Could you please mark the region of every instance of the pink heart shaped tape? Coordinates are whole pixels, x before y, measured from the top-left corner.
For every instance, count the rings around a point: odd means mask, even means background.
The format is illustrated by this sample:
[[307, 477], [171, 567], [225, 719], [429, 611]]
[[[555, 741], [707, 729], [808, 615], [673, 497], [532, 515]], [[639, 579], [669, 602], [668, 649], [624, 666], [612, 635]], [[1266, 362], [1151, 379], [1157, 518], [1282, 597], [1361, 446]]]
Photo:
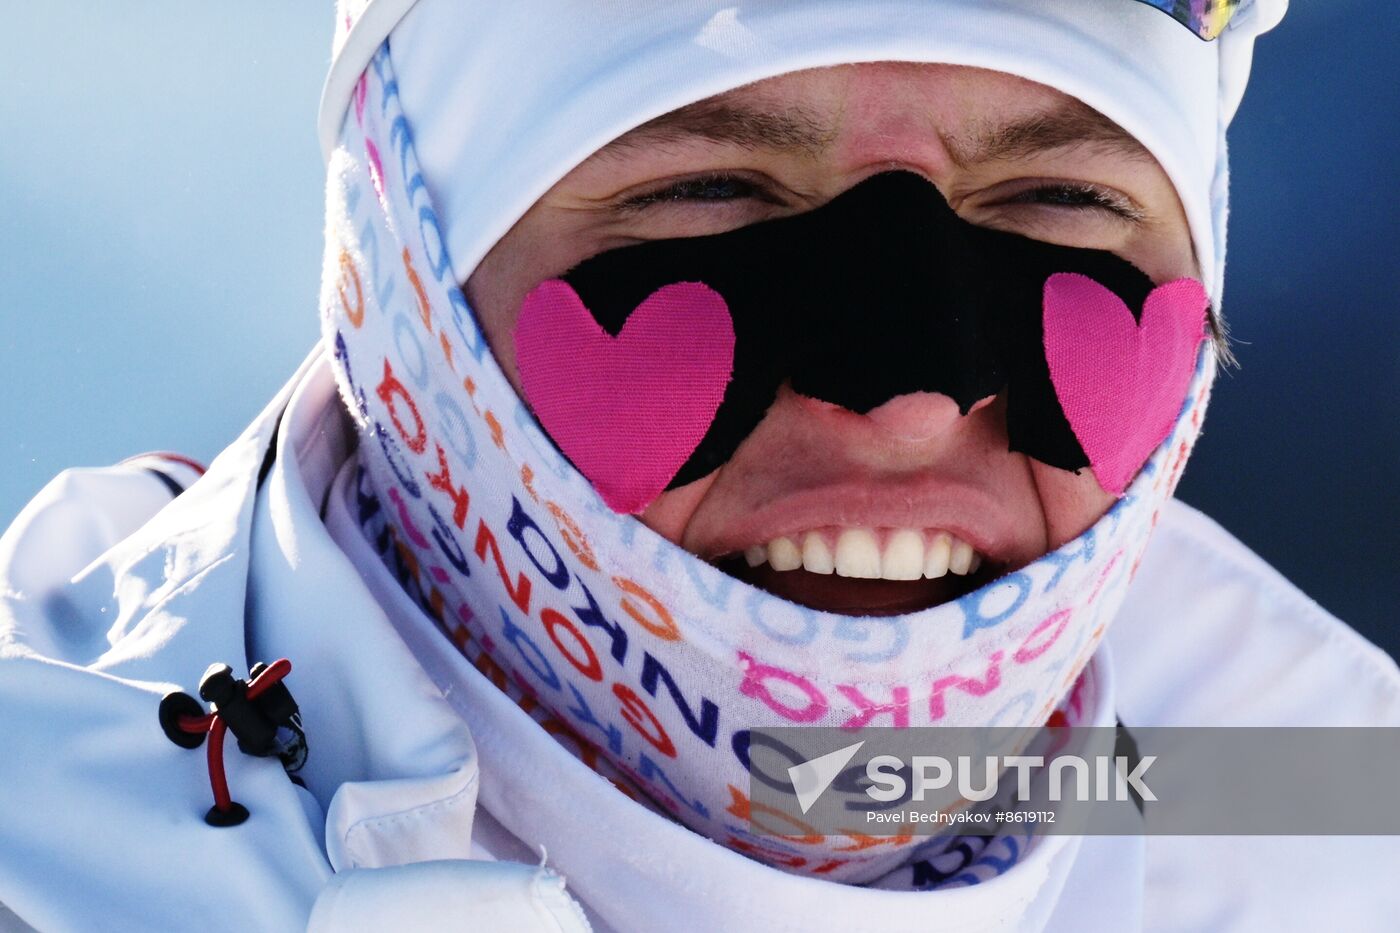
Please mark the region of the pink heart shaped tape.
[[1044, 344], [1050, 376], [1062, 408], [1091, 465], [1095, 477], [1105, 490], [1120, 497], [1137, 472], [1169, 433], [1181, 409], [1195, 365], [1196, 352], [1205, 335], [1207, 297], [1201, 282], [1183, 277], [1155, 288], [1146, 298], [1139, 323], [1119, 296], [1094, 280], [1080, 274], [1060, 273], [1050, 276], [1044, 287]]
[[562, 280], [548, 280], [526, 295], [515, 330], [516, 356], [525, 396], [551, 439], [595, 487], [609, 507], [620, 513], [637, 514], [658, 497], [700, 443], [714, 418], [732, 374], [735, 339], [732, 320], [724, 298], [703, 283], [683, 282], [659, 287], [631, 313], [616, 338], [599, 325], [572, 287]]

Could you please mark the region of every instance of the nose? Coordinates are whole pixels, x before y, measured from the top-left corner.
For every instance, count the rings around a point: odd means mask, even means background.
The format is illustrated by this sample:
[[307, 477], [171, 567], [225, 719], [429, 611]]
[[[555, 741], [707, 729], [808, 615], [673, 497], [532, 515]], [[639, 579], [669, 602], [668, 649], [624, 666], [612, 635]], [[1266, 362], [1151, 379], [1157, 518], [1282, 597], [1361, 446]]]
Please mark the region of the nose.
[[[921, 442], [930, 440], [945, 432], [962, 415], [955, 401], [947, 395], [925, 392], [916, 392], [897, 396], [869, 411], [866, 416], [892, 438], [907, 442]], [[995, 396], [989, 396], [975, 404], [969, 413], [977, 411], [991, 403]]]

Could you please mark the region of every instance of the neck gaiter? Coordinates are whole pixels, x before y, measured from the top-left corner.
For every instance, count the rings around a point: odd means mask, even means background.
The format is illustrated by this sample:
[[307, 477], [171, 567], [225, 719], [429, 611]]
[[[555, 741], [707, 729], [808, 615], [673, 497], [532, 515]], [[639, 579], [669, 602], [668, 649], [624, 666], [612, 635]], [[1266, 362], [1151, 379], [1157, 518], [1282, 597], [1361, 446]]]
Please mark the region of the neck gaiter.
[[1209, 346], [1203, 347], [1180, 416], [1116, 504], [1084, 534], [1035, 561], [953, 602], [895, 617], [853, 617], [807, 609], [745, 584], [608, 508], [588, 481], [558, 453], [498, 367], [456, 282], [401, 107], [386, 43], [361, 79], [330, 166], [322, 320], [339, 387], [360, 431], [362, 515], [380, 515], [366, 527], [392, 539], [390, 550], [447, 636], [566, 745], [635, 797], [715, 841], [785, 869], [850, 882], [876, 882], [909, 861], [917, 840], [794, 832], [779, 838], [750, 834], [747, 768], [749, 730], [763, 725], [1032, 726], [1043, 724], [1076, 685], [1117, 609], [1199, 430], [1214, 370]]

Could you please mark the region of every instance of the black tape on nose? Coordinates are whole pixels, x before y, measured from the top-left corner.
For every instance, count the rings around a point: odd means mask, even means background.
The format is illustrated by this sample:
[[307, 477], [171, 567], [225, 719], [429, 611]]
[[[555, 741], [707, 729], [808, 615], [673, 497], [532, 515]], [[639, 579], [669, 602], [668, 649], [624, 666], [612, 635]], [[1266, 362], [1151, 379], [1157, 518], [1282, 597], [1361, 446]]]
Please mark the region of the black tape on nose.
[[656, 289], [675, 282], [703, 282], [725, 298], [733, 320], [736, 340], [733, 376], [710, 430], [667, 488], [691, 482], [722, 466], [760, 422], [785, 380], [798, 392], [863, 414], [899, 395], [922, 391], [949, 395], [966, 414], [977, 401], [1006, 390], [1009, 448], [1061, 469], [1077, 470], [1089, 464], [1057, 401], [1043, 351], [1042, 294], [1046, 278], [1061, 271], [1087, 275], [1116, 293], [1137, 316], [1153, 283], [1137, 267], [1105, 251], [1058, 246], [975, 226], [960, 218], [933, 184], [912, 172], [900, 171], [875, 175], [813, 211], [709, 236], [654, 241], [612, 250], [584, 261], [564, 276], [603, 328], [616, 336], [631, 312]]

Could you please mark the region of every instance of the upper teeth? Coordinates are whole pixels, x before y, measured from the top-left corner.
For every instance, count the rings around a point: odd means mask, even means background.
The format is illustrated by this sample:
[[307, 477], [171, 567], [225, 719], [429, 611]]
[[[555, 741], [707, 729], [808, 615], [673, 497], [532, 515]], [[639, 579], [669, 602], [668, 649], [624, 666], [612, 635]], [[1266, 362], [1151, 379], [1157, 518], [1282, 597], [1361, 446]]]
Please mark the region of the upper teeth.
[[855, 527], [841, 529], [808, 531], [798, 535], [779, 537], [747, 549], [744, 555], [748, 564], [755, 567], [766, 562], [776, 571], [804, 569], [809, 572], [867, 579], [910, 580], [941, 577], [948, 573], [964, 575], [974, 572], [981, 564], [981, 557], [970, 544], [945, 531], [926, 531], [906, 528], [881, 530]]

